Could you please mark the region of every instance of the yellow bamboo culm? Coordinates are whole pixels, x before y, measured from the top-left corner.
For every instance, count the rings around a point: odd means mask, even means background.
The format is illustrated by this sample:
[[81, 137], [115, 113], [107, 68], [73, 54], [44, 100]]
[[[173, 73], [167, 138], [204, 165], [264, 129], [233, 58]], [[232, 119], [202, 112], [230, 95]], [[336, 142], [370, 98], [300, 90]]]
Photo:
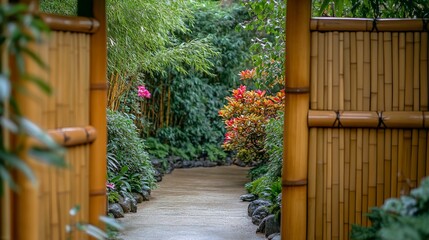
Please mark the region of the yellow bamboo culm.
[[[284, 140], [284, 149], [286, 149], [284, 157], [282, 188], [282, 201], [281, 238], [286, 239], [303, 240], [307, 238], [307, 176], [308, 172], [307, 163], [308, 129], [306, 123], [306, 118], [309, 106], [310, 68], [310, 32], [309, 27], [311, 8], [311, 1], [308, 0], [304, 1], [293, 0], [288, 2], [287, 18], [295, 20], [287, 21], [286, 36], [288, 57], [286, 61], [286, 98]], [[306, 93], [301, 93], [301, 89], [306, 89]]]

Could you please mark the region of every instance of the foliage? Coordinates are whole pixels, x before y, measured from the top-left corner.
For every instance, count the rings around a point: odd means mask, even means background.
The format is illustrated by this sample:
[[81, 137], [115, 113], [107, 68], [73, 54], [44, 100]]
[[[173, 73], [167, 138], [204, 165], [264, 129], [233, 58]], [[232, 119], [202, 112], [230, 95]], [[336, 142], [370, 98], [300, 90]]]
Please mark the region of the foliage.
[[[89, 236], [93, 237], [98, 240], [111, 239], [108, 232], [106, 232], [95, 226], [87, 223], [81, 222], [75, 222], [73, 221], [73, 217], [77, 215], [80, 210], [80, 206], [78, 205], [69, 210], [69, 214], [72, 218], [71, 217], [72, 221], [71, 223], [66, 225], [67, 239], [74, 239], [72, 234], [76, 231], [81, 231], [88, 235]], [[103, 216], [100, 216], [99, 219], [101, 222], [105, 223], [110, 230], [119, 231], [125, 229], [118, 223], [117, 223], [115, 219]]]
[[282, 172], [283, 154], [283, 140], [284, 112], [278, 112], [278, 117], [270, 119], [265, 128], [266, 133], [266, 137], [264, 147], [266, 150], [269, 157], [269, 160], [267, 164], [268, 169], [266, 174], [267, 180], [273, 182], [280, 177]]
[[261, 198], [269, 200], [271, 203], [270, 208], [269, 206], [269, 211], [271, 214], [275, 214], [278, 219], [281, 209], [280, 207], [281, 203], [281, 195], [280, 195], [282, 191], [281, 178], [277, 178], [276, 180], [271, 182], [272, 183], [262, 191]]
[[267, 157], [266, 151], [264, 147], [265, 137], [266, 139], [265, 127], [269, 120], [277, 116], [277, 112], [283, 108], [284, 96], [284, 91], [279, 92], [273, 96], [267, 95], [265, 91], [258, 90], [254, 91], [247, 91], [246, 86], [241, 85], [238, 89], [233, 90], [233, 96], [226, 98], [228, 102], [219, 112], [219, 116], [221, 116], [225, 122], [227, 132], [225, 135], [225, 140], [223, 146], [226, 150], [236, 150], [239, 158], [243, 161], [249, 163], [254, 162], [258, 163], [266, 161]]
[[274, 92], [279, 90], [283, 84], [284, 78], [285, 42], [285, 37], [286, 1], [282, 0], [265, 1], [255, 0], [243, 0], [242, 2], [246, 8], [247, 8], [252, 20], [241, 23], [244, 30], [254, 33], [250, 50], [252, 54], [253, 66], [254, 64], [256, 70], [255, 83], [256, 88], [269, 91], [274, 90]]
[[57, 14], [59, 15], [76, 16], [77, 14], [77, 0], [63, 0], [59, 1], [47, 0], [40, 0], [40, 10], [47, 13]]
[[[0, 155], [0, 196], [3, 191], [4, 181], [13, 189], [17, 190], [18, 187], [15, 182], [15, 177], [10, 173], [10, 169], [14, 169], [21, 173], [32, 182], [37, 181], [32, 171], [25, 161], [20, 158], [29, 155], [40, 161], [59, 166], [65, 166], [63, 155], [63, 149], [34, 123], [25, 117], [21, 111], [20, 104], [20, 100], [34, 93], [28, 89], [34, 85], [36, 90], [40, 90], [47, 94], [51, 92], [50, 87], [41, 79], [26, 72], [26, 64], [28, 61], [33, 62], [42, 68], [47, 68], [37, 54], [28, 45], [42, 42], [42, 35], [48, 30], [47, 27], [39, 17], [31, 14], [26, 6], [20, 4], [16, 5], [2, 4], [0, 7], [0, 27], [1, 35], [0, 42], [1, 46], [0, 79], [0, 124], [1, 128]], [[26, 137], [32, 137], [41, 143], [43, 147], [33, 147], [26, 149]], [[12, 70], [15, 73], [15, 78], [12, 82], [11, 75]], [[14, 144], [9, 144], [13, 138]], [[9, 66], [14, 66], [13, 69]]]
[[165, 144], [162, 144], [158, 139], [150, 137], [146, 139], [146, 147], [147, 151], [149, 154], [161, 159], [162, 159], [168, 156], [169, 152], [169, 146]]
[[[108, 152], [114, 154], [119, 165], [117, 169], [109, 169], [109, 182], [112, 182], [113, 178], [119, 178], [118, 181], [124, 181], [118, 187], [123, 186], [128, 191], [139, 191], [143, 186], [143, 181], [146, 181], [150, 187], [155, 187], [154, 171], [153, 167], [145, 150], [144, 142], [138, 135], [137, 129], [132, 120], [127, 114], [113, 111], [107, 109], [108, 144]], [[131, 182], [135, 183], [132, 185], [129, 183]], [[112, 160], [108, 158], [107, 161]], [[112, 164], [109, 162], [108, 166]]]
[[372, 223], [371, 227], [365, 227], [354, 225], [351, 232], [351, 238], [357, 240], [370, 239], [374, 240], [381, 239], [385, 240], [402, 239], [419, 240], [421, 239], [429, 239], [429, 230], [427, 226], [429, 219], [429, 178], [424, 178], [418, 188], [411, 190], [410, 195], [405, 195], [398, 198], [387, 199], [381, 208], [373, 208], [368, 216]]
[[353, 17], [378, 18], [427, 18], [429, 15], [429, 2], [426, 0], [411, 0], [413, 1], [405, 0], [345, 0], [313, 0], [313, 15], [324, 16]]

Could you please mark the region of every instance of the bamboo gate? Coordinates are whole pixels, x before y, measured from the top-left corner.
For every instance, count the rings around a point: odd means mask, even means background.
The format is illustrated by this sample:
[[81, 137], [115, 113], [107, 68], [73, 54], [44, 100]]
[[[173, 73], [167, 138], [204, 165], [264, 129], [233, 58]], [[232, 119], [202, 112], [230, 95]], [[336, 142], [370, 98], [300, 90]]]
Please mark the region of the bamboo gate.
[[[49, 67], [48, 71], [42, 69], [28, 61], [28, 71], [47, 80], [54, 92], [51, 96], [44, 95], [33, 86], [29, 86], [30, 94], [16, 97], [22, 106], [23, 114], [47, 131], [56, 141], [67, 149], [65, 158], [70, 167], [62, 169], [37, 163], [30, 159], [26, 159], [36, 174], [38, 181], [36, 185], [19, 176], [20, 193], [6, 193], [1, 200], [0, 209], [1, 214], [0, 229], [0, 239], [8, 240], [15, 239], [66, 239], [66, 225], [78, 222], [89, 222], [99, 226], [98, 217], [106, 214], [106, 143], [107, 139], [106, 126], [106, 43], [105, 2], [95, 0], [89, 6], [94, 13], [93, 17], [70, 17], [45, 14], [41, 16], [52, 30], [42, 45], [34, 46], [35, 51]], [[81, 209], [75, 217], [70, 216], [69, 210], [78, 205]], [[75, 232], [72, 239], [87, 239], [86, 235]]]
[[[285, 168], [283, 174], [282, 239], [348, 239], [352, 224], [370, 225], [365, 214], [374, 206], [381, 206], [386, 199], [409, 193], [410, 189], [418, 186], [422, 178], [429, 175], [429, 150], [428, 73], [428, 21], [420, 19], [409, 20], [389, 19], [356, 19], [310, 18], [305, 9], [298, 10], [298, 1], [288, 1], [287, 49], [287, 87], [285, 131]], [[291, 10], [302, 17], [304, 23], [294, 27], [299, 19]], [[303, 50], [307, 42], [308, 50]]]

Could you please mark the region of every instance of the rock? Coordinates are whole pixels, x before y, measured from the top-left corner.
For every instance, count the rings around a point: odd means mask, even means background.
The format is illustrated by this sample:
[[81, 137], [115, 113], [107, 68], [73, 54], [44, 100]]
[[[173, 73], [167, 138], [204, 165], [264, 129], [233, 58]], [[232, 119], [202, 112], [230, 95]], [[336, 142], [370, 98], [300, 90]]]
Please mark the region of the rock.
[[154, 177], [157, 182], [163, 181], [162, 180], [162, 174], [159, 170], [155, 168], [154, 171]]
[[194, 162], [194, 167], [202, 167], [203, 165], [204, 164], [200, 161], [196, 160]]
[[174, 168], [182, 168], [183, 166], [183, 162], [181, 161], [175, 161], [174, 164]]
[[247, 202], [251, 202], [255, 200], [256, 200], [257, 196], [256, 198], [256, 195], [252, 194], [245, 194], [240, 196], [240, 200]]
[[217, 163], [209, 160], [204, 160], [203, 162], [203, 166], [206, 167], [213, 167], [217, 166]]
[[127, 197], [124, 199], [129, 200], [130, 200], [130, 212], [136, 213], [137, 211], [137, 201], [133, 198], [129, 198]]
[[258, 199], [253, 201], [249, 204], [248, 209], [248, 216], [250, 217], [252, 216], [254, 211], [260, 206], [268, 206], [272, 204], [269, 201], [261, 199]]
[[151, 188], [149, 186], [145, 185], [145, 182], [144, 182], [142, 187], [142, 191], [145, 191], [149, 193], [150, 196], [151, 193]]
[[245, 167], [248, 165], [242, 161], [238, 159], [234, 159], [236, 160], [232, 163], [234, 164], [241, 167]]
[[268, 240], [281, 240], [281, 236], [280, 233], [273, 233], [275, 234], [270, 234], [272, 235], [268, 236]]
[[265, 233], [265, 229], [266, 219], [265, 217], [260, 223], [256, 231], [256, 233]]
[[132, 194], [137, 203], [142, 203], [143, 201], [143, 195], [141, 193], [137, 193], [133, 192]]
[[143, 201], [149, 201], [150, 199], [150, 193], [148, 191], [142, 190], [141, 195], [142, 193]]
[[280, 231], [280, 222], [276, 219], [275, 215], [269, 215], [264, 219], [265, 221], [265, 236], [267, 237], [275, 233], [279, 233]]
[[224, 164], [224, 165], [229, 166], [233, 163], [232, 158], [228, 156], [229, 157], [226, 157]]
[[127, 197], [125, 198], [124, 199], [121, 195], [119, 198], [118, 204], [119, 202], [119, 204], [122, 208], [124, 213], [126, 213], [130, 212], [131, 208], [131, 199]]
[[152, 164], [154, 167], [155, 168], [159, 169], [162, 168], [162, 160], [161, 160], [157, 158], [151, 158], [150, 160]]
[[123, 218], [124, 216], [124, 212], [121, 206], [117, 203], [112, 203], [114, 204], [109, 204], [108, 209], [108, 213], [112, 214], [115, 218]]
[[267, 206], [260, 206], [253, 212], [252, 219], [252, 223], [259, 226], [259, 225], [263, 219], [269, 215], [268, 208]]
[[185, 168], [190, 168], [194, 167], [193, 162], [188, 160], [184, 160], [186, 161], [183, 161], [182, 167]]

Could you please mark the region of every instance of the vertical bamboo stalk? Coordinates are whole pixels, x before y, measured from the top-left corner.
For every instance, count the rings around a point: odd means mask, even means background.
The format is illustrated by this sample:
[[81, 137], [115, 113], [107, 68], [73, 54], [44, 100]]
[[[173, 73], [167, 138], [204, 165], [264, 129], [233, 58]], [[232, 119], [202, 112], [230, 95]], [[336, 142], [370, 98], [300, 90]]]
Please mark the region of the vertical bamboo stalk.
[[[398, 75], [399, 83], [399, 111], [405, 111], [405, 78], [406, 74], [405, 70], [406, 54], [406, 50], [405, 52], [406, 46], [405, 33], [399, 33], [399, 72], [398, 70], [399, 76]], [[406, 175], [404, 171], [405, 167], [404, 160], [404, 142], [403, 144], [404, 136], [404, 130], [399, 130], [398, 133], [398, 173], [397, 195], [401, 194], [401, 191], [405, 185], [405, 181]]]
[[[392, 35], [392, 101], [392, 111], [399, 111], [399, 34], [394, 32]], [[392, 148], [391, 153], [392, 157], [391, 176], [391, 196], [394, 197], [398, 196], [398, 190], [397, 192], [398, 186], [398, 144], [397, 146], [399, 135], [399, 131], [395, 129], [392, 132]]]
[[[307, 219], [308, 232], [307, 239], [315, 239], [316, 235], [315, 229], [316, 227], [316, 210], [317, 212], [316, 203], [317, 175], [317, 129], [313, 127], [310, 131], [310, 141], [309, 146], [311, 149], [309, 150], [308, 181], [308, 221]], [[317, 57], [318, 49], [318, 36], [317, 32], [312, 32], [311, 35], [311, 79], [310, 83], [311, 89], [311, 109], [317, 109], [317, 98], [318, 74], [317, 70], [318, 66], [317, 62], [318, 56]]]
[[[287, 19], [286, 34], [286, 45], [288, 56], [286, 63], [286, 72], [287, 86], [284, 135], [285, 136], [284, 145], [284, 163], [282, 184], [283, 188], [282, 207], [281, 235], [282, 239], [287, 239], [302, 240], [306, 239], [307, 229], [307, 188], [308, 138], [307, 115], [309, 106], [309, 102], [310, 58], [310, 33], [309, 26], [311, 11], [311, 1], [307, 0], [305, 1], [293, 0], [288, 2]], [[295, 89], [307, 89], [306, 93], [296, 93]]]
[[[428, 111], [428, 73], [427, 75], [428, 69], [428, 33], [424, 31], [421, 35], [421, 40], [420, 63], [420, 111]], [[420, 140], [419, 143], [419, 152], [418, 175], [418, 183], [420, 186], [420, 182], [426, 173], [427, 155], [427, 151], [426, 147], [427, 143], [427, 130], [420, 130], [419, 135]]]
[[[338, 225], [339, 229], [339, 239], [345, 239], [344, 236], [344, 198], [345, 164], [345, 159], [344, 155], [345, 151], [344, 134], [344, 129], [339, 129], [339, 172], [340, 170], [339, 177], [339, 221]], [[338, 55], [339, 61], [339, 98], [340, 102], [339, 103], [339, 111], [344, 110], [344, 104], [345, 100], [344, 99], [345, 95], [344, 84], [345, 86], [344, 79], [344, 33], [340, 33], [339, 36], [339, 57]]]
[[[333, 167], [333, 148], [332, 129], [325, 129], [326, 139], [326, 189], [326, 239], [332, 239], [332, 230], [333, 226], [332, 221], [332, 212], [333, 208], [332, 195], [332, 189]], [[325, 109], [332, 110], [333, 108], [333, 32], [329, 32], [325, 35], [327, 36], [326, 42], [327, 46], [326, 59], [326, 77], [325, 82], [327, 93], [327, 104]]]
[[[349, 234], [349, 200], [350, 178], [350, 129], [344, 129], [344, 140], [345, 138], [344, 147], [345, 147], [344, 152], [344, 205], [344, 227], [343, 225], [344, 239], [349, 239], [348, 232]], [[351, 72], [350, 41], [350, 33], [345, 31], [344, 36], [344, 110], [351, 110]]]
[[90, 61], [90, 82], [91, 86], [90, 97], [90, 124], [97, 129], [97, 138], [90, 146], [90, 161], [89, 165], [90, 187], [90, 198], [89, 202], [90, 206], [89, 219], [90, 223], [101, 227], [98, 222], [98, 216], [106, 214], [106, 192], [105, 188], [106, 178], [106, 147], [107, 143], [106, 116], [106, 109], [107, 103], [106, 92], [107, 88], [106, 83], [107, 61], [106, 30], [106, 21], [105, 0], [93, 0], [93, 11], [94, 17], [100, 22], [100, 27], [98, 31], [91, 36], [90, 43], [91, 48], [90, 53], [91, 58]]
[[[384, 179], [385, 171], [384, 167], [385, 163], [384, 160], [385, 136], [385, 132], [382, 128], [377, 131], [377, 205], [380, 206], [383, 204], [385, 198], [384, 195]], [[383, 37], [383, 33], [378, 33], [378, 47], [377, 71], [378, 72], [377, 77], [378, 93], [377, 106], [377, 110], [381, 111], [385, 111], [384, 102], [384, 67], [383, 50], [384, 50], [383, 46], [384, 42]]]
[[[392, 41], [390, 32], [385, 32], [383, 38], [383, 45], [384, 49], [383, 53], [384, 59], [384, 105], [386, 111], [392, 111], [392, 101], [393, 103], [392, 94], [393, 89], [392, 76]], [[385, 155], [384, 177], [384, 181], [385, 185], [384, 190], [384, 197], [391, 197], [391, 190], [392, 186], [391, 181], [392, 177], [391, 173], [392, 159], [392, 130], [388, 128], [385, 132], [385, 150], [384, 157]]]
[[[376, 200], [376, 189], [377, 181], [376, 183], [377, 169], [377, 160], [376, 156], [377, 142], [377, 133], [375, 129], [370, 129], [369, 138], [369, 163], [368, 186], [368, 200], [367, 207], [371, 207], [375, 206]], [[376, 111], [377, 109], [378, 96], [377, 71], [378, 71], [377, 64], [377, 58], [378, 48], [377, 39], [378, 41], [377, 33], [371, 33], [371, 93], [371, 111]], [[364, 213], [368, 210], [364, 208]]]

